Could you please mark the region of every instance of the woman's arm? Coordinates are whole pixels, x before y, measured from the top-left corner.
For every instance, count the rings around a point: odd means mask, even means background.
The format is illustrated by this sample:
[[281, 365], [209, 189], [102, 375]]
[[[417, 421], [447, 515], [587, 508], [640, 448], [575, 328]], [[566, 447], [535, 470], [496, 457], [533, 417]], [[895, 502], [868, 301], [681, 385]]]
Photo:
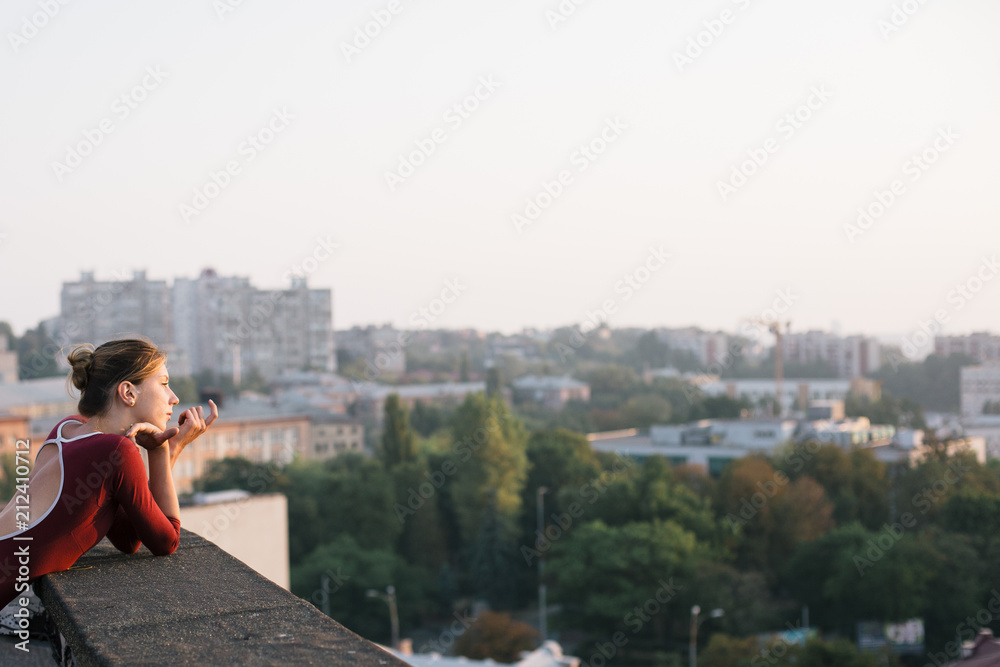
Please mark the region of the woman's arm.
[[165, 443], [159, 447], [147, 451], [149, 467], [149, 490], [160, 509], [166, 517], [179, 519], [179, 505], [172, 476], [169, 446]]
[[137, 535], [129, 519], [122, 506], [118, 506], [112, 525], [107, 534], [108, 540], [120, 551], [127, 553], [135, 553], [142, 542]]
[[171, 475], [166, 464], [167, 450], [165, 445], [149, 451], [150, 475], [148, 480], [141, 456], [134, 443], [130, 440], [123, 438], [118, 443], [118, 468], [114, 477], [114, 497], [121, 507], [137, 538], [156, 555], [166, 555], [174, 552], [179, 544], [179, 509]]

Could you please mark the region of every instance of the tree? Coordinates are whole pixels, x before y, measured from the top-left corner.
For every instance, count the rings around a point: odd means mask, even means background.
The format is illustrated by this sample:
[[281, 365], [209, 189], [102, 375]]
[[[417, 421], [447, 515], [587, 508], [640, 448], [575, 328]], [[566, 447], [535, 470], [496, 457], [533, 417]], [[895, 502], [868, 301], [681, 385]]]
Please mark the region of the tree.
[[489, 658], [502, 663], [512, 663], [519, 660], [521, 651], [529, 651], [534, 648], [539, 637], [539, 632], [526, 623], [513, 620], [506, 614], [485, 611], [480, 613], [474, 622], [455, 642], [455, 653], [473, 659], [485, 659]]
[[747, 637], [743, 639], [738, 639], [722, 633], [715, 633], [710, 637], [707, 647], [697, 655], [698, 664], [704, 667], [751, 667], [751, 660], [757, 657], [759, 643], [755, 637]]
[[413, 430], [425, 438], [430, 436], [436, 431], [446, 425], [446, 416], [445, 411], [422, 401], [417, 401], [414, 406], [409, 416], [409, 422]]
[[782, 471], [775, 471], [765, 457], [754, 455], [735, 461], [723, 472], [718, 485], [718, 504], [732, 534], [738, 536], [737, 552], [741, 566], [763, 571], [772, 577], [799, 541], [815, 539], [833, 527], [833, 506], [828, 500], [822, 487], [810, 477], [804, 475], [793, 481]]
[[908, 398], [922, 406], [924, 410], [943, 411], [959, 411], [959, 398], [960, 370], [962, 366], [975, 365], [976, 361], [967, 355], [956, 353], [946, 358], [935, 354], [930, 355], [921, 362], [900, 361], [894, 357], [891, 363], [885, 363], [870, 377], [883, 382], [883, 390], [901, 398]]
[[57, 366], [56, 359], [59, 347], [47, 334], [44, 324], [40, 323], [35, 330], [28, 329], [17, 342], [17, 350], [20, 380], [25, 380], [59, 376], [64, 373]]
[[463, 350], [460, 362], [459, 373], [459, 378], [461, 382], [468, 382], [470, 378], [470, 364], [469, 355], [467, 350]]
[[405, 407], [401, 405], [398, 394], [393, 393], [386, 398], [384, 406], [384, 418], [383, 431], [381, 439], [381, 455], [386, 469], [390, 470], [402, 462], [412, 461], [415, 456], [415, 438], [410, 429], [408, 413]]
[[[661, 644], [665, 640], [669, 619], [686, 619], [689, 611], [679, 604], [676, 597], [683, 582], [690, 580], [692, 572], [705, 554], [694, 535], [672, 521], [633, 523], [618, 527], [608, 526], [599, 520], [573, 527], [552, 540], [550, 564], [546, 571], [550, 574], [553, 599], [563, 604], [573, 626], [605, 634], [627, 626], [631, 634], [641, 631], [654, 635]], [[646, 605], [645, 610], [649, 622], [638, 620], [643, 610], [637, 606], [652, 598], [656, 606]], [[629, 612], [637, 607], [638, 616]]]
[[888, 518], [888, 494], [890, 485], [885, 464], [878, 460], [870, 449], [855, 449], [848, 453], [842, 448], [833, 444], [819, 445], [813, 442], [806, 445], [799, 445], [776, 458], [776, 465], [784, 465], [785, 458], [790, 462], [787, 466], [789, 474], [794, 477], [809, 476], [820, 484], [834, 504], [833, 519], [841, 525], [857, 520], [870, 530], [877, 530]]
[[[317, 547], [299, 564], [291, 567], [291, 591], [322, 610], [325, 601], [329, 608], [331, 616], [353, 631], [376, 640], [387, 642], [390, 636], [389, 614], [384, 603], [366, 596], [366, 590], [373, 589], [383, 592], [388, 585], [395, 585], [401, 626], [405, 628], [415, 626], [420, 620], [421, 614], [430, 609], [429, 580], [427, 575], [418, 568], [409, 566], [389, 549], [364, 549], [351, 535], [341, 535]], [[323, 592], [322, 581], [324, 574], [328, 579], [328, 592]]]
[[647, 393], [634, 396], [628, 399], [623, 406], [622, 410], [624, 418], [635, 428], [646, 428], [655, 424], [663, 424], [669, 422], [672, 414], [672, 407], [669, 401], [661, 396]]
[[511, 584], [514, 573], [513, 561], [516, 556], [516, 551], [511, 543], [503, 534], [504, 527], [498, 512], [495, 499], [496, 494], [491, 492], [489, 501], [480, 524], [478, 540], [472, 548], [471, 577], [477, 597], [487, 600], [493, 608], [509, 608], [513, 606], [515, 590]]
[[661, 341], [654, 331], [648, 331], [639, 338], [636, 345], [636, 351], [639, 361], [644, 367], [656, 369], [665, 367], [668, 363], [669, 353], [669, 349], [667, 345]]
[[286, 479], [278, 467], [271, 463], [254, 463], [242, 457], [230, 457], [224, 459], [211, 461], [204, 475], [194, 482], [195, 490], [206, 492], [211, 492], [235, 489], [245, 490], [254, 493], [272, 493], [284, 486]]
[[438, 503], [439, 493], [432, 493], [427, 497], [427, 488], [438, 490], [429, 480], [430, 476], [426, 458], [420, 460], [405, 462], [396, 466], [391, 472], [394, 481], [396, 503], [394, 509], [403, 526], [398, 542], [397, 552], [409, 562], [437, 571], [447, 560], [447, 550], [440, 508]]
[[866, 620], [899, 621], [920, 616], [924, 612], [935, 570], [934, 558], [921, 544], [912, 531], [913, 525], [894, 524], [876, 532], [867, 531], [860, 524], [854, 523], [834, 530], [812, 541], [803, 541], [797, 545], [786, 569], [786, 584], [800, 603], [809, 605], [813, 617], [819, 626], [851, 635], [857, 622]]
[[498, 367], [494, 366], [489, 369], [487, 375], [486, 396], [491, 399], [502, 395], [503, 383], [501, 370]]
[[466, 544], [471, 544], [477, 540], [479, 526], [494, 491], [497, 513], [503, 526], [501, 532], [506, 539], [513, 539], [517, 533], [517, 519], [521, 510], [521, 492], [527, 475], [526, 434], [522, 424], [510, 412], [500, 397], [488, 399], [481, 394], [468, 395], [452, 417], [452, 436], [457, 459], [454, 463], [456, 469], [451, 482], [451, 494], [462, 537]]

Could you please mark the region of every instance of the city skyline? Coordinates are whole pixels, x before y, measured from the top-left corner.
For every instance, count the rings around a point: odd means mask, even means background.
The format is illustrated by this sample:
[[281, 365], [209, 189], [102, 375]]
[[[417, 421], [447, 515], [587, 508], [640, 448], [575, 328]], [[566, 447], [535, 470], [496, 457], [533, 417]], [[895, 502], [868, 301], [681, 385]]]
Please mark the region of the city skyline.
[[99, 281], [143, 269], [154, 279], [193, 278], [210, 265], [221, 275], [248, 276], [258, 289], [284, 289], [291, 268], [313, 259], [309, 287], [332, 289], [334, 327], [387, 323], [404, 328], [451, 283], [465, 287], [431, 327], [510, 332], [581, 324], [601, 308], [614, 328], [667, 326], [733, 331], [769, 307], [782, 291], [796, 295], [788, 315], [793, 331], [836, 330], [899, 340], [939, 317], [945, 335], [1000, 330], [993, 308], [1000, 230], [995, 226], [999, 93], [995, 73], [1000, 47], [991, 37], [1000, 8], [983, 0], [941, 4], [854, 1], [823, 7], [735, 0], [711, 6], [670, 7], [647, 1], [630, 5], [510, 2], [502, 8], [471, 7], [453, 0], [431, 6], [401, 2], [302, 3], [294, 9], [255, 3], [182, 3], [171, 9], [63, 4], [52, 10], [19, 0], [0, 10], [5, 35], [0, 82], [18, 102], [0, 109], [5, 133], [0, 172], [7, 187], [0, 194], [0, 316], [19, 333], [58, 313], [60, 285], [91, 269]]

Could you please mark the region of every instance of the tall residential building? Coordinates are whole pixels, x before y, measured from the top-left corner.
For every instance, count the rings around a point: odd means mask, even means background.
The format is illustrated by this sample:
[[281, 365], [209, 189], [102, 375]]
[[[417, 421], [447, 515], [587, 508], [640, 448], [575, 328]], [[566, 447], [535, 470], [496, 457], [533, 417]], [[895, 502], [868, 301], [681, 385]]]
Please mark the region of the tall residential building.
[[820, 362], [826, 363], [836, 372], [837, 377], [848, 379], [862, 377], [878, 369], [881, 364], [881, 347], [876, 339], [859, 335], [843, 337], [821, 331], [813, 331], [799, 333], [788, 333], [783, 335], [783, 360], [805, 364]]
[[126, 334], [143, 334], [158, 345], [167, 346], [172, 342], [171, 319], [171, 294], [166, 282], [147, 280], [145, 271], [138, 270], [127, 280], [122, 272], [115, 281], [96, 281], [93, 272], [82, 272], [80, 281], [64, 283], [62, 289], [58, 340], [66, 344], [91, 343], [98, 345]]
[[241, 379], [255, 369], [267, 380], [289, 371], [313, 370], [331, 372], [336, 370], [332, 315], [332, 293], [330, 289], [309, 289], [304, 278], [294, 278], [287, 289], [259, 290], [245, 277], [223, 277], [206, 268], [197, 279], [176, 278], [170, 288], [165, 281], [148, 281], [144, 271], [136, 271], [130, 280], [96, 281], [92, 272], [83, 272], [80, 282], [64, 283], [56, 340], [63, 344], [89, 342], [96, 345], [127, 334], [143, 334], [168, 352], [170, 372], [177, 377], [206, 371]]
[[332, 315], [332, 293], [330, 289], [309, 289], [304, 278], [293, 278], [289, 289], [260, 290], [252, 286], [246, 277], [220, 277], [211, 269], [204, 269], [197, 280], [179, 278], [174, 281], [173, 312], [176, 348], [186, 353], [193, 374], [207, 370], [239, 379], [255, 369], [266, 379], [271, 379], [287, 371], [315, 370], [329, 372], [336, 371]]
[[936, 336], [934, 342], [934, 353], [941, 356], [946, 357], [954, 353], [960, 353], [968, 355], [980, 363], [987, 363], [1000, 361], [1000, 336], [984, 332], [977, 332], [968, 335], [952, 336]]
[[989, 403], [994, 404], [993, 409], [1000, 403], [1000, 363], [990, 363], [977, 366], [965, 366], [960, 369], [960, 407], [962, 416], [967, 418], [980, 416], [984, 414], [984, 408]]

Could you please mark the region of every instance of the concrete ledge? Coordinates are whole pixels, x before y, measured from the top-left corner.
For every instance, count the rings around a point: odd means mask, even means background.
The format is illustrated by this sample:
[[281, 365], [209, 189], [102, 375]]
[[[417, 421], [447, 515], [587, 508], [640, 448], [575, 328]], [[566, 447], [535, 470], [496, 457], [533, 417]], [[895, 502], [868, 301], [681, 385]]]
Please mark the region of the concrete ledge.
[[212, 664], [273, 665], [298, 664], [396, 666], [407, 664], [338, 624], [310, 604], [292, 595], [200, 536], [182, 528], [179, 550], [167, 557], [155, 557], [142, 546], [137, 554], [121, 554], [105, 539], [79, 559], [73, 569], [41, 577], [34, 588], [72, 650], [77, 666]]

